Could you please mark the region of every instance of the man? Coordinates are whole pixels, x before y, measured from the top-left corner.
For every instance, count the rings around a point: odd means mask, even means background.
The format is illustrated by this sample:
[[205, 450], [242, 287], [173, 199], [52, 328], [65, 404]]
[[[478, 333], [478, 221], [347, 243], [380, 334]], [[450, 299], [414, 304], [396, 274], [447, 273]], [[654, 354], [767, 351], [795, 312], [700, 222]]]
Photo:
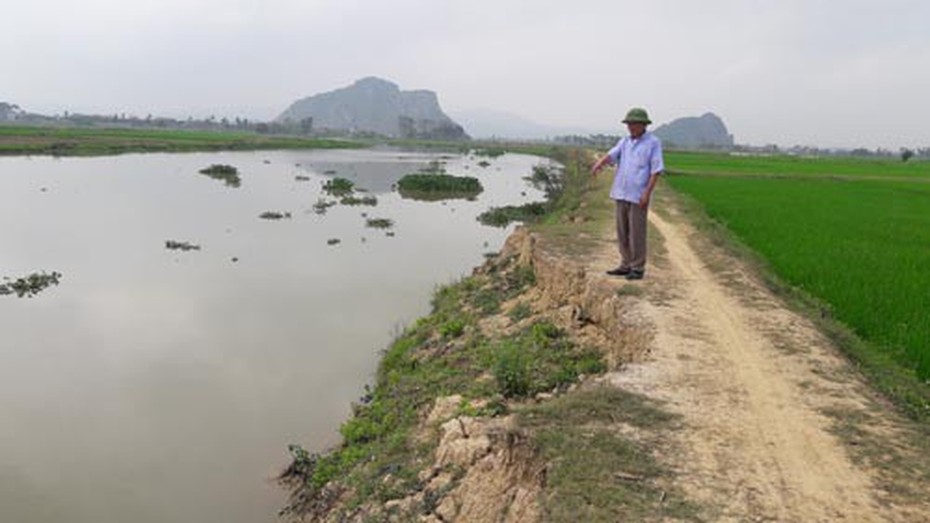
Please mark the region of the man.
[[616, 222], [618, 245], [621, 258], [619, 266], [606, 272], [613, 276], [623, 276], [629, 280], [643, 279], [645, 272], [646, 250], [647, 212], [653, 191], [659, 176], [664, 171], [664, 162], [660, 140], [645, 129], [651, 123], [645, 110], [641, 108], [632, 108], [623, 120], [630, 134], [622, 139], [592, 166], [592, 175], [596, 176], [600, 169], [609, 162], [617, 165], [616, 173], [609, 196], [616, 202]]

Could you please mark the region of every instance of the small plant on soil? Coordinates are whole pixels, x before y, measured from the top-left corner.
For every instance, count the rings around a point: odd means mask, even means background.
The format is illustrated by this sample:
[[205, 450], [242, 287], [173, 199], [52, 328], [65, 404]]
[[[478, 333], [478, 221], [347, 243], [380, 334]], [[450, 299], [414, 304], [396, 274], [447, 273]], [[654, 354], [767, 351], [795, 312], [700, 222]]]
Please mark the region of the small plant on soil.
[[465, 327], [465, 322], [461, 319], [456, 318], [448, 321], [439, 327], [439, 331], [442, 337], [447, 339], [456, 338], [463, 334]]
[[513, 322], [517, 322], [522, 320], [532, 315], [532, 310], [527, 303], [520, 303], [515, 306], [508, 312], [508, 316]]

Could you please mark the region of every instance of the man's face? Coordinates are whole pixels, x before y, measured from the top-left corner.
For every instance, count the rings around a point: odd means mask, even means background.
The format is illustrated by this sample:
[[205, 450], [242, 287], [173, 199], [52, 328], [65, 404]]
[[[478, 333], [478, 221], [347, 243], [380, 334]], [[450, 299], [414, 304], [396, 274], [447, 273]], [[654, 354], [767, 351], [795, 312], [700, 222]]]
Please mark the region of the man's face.
[[647, 125], [643, 123], [631, 122], [627, 123], [627, 127], [630, 134], [633, 138], [639, 138], [645, 131]]

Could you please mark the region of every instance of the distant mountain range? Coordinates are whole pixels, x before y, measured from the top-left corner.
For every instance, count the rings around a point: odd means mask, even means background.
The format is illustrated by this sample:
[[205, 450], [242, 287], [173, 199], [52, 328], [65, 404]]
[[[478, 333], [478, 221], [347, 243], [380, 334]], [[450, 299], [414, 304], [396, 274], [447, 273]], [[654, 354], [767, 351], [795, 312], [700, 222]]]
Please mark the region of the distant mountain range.
[[464, 126], [468, 134], [477, 138], [544, 139], [567, 135], [583, 135], [596, 134], [604, 131], [597, 131], [579, 126], [557, 126], [541, 124], [512, 113], [483, 109], [474, 109], [451, 113], [453, 117]]
[[328, 130], [357, 133], [370, 133], [391, 137], [433, 139], [468, 139], [464, 129], [442, 111], [435, 93], [427, 90], [402, 91], [392, 82], [374, 77], [368, 77], [357, 81], [350, 86], [304, 98], [293, 103], [275, 121], [279, 123], [294, 122], [306, 122], [315, 130]]
[[[580, 127], [564, 127], [544, 125], [510, 113], [486, 110], [473, 110], [454, 113], [455, 118], [465, 127], [469, 134], [477, 138], [549, 139], [558, 137], [599, 135], [604, 136], [625, 134], [625, 130], [619, 123], [616, 128], [606, 131]], [[731, 148], [734, 144], [734, 140], [721, 119], [713, 113], [707, 113], [699, 117], [684, 117], [654, 128], [653, 132], [669, 147], [682, 148]]]
[[[120, 115], [87, 115], [66, 113], [62, 116], [47, 116], [29, 113], [12, 103], [0, 102], [0, 122], [40, 125], [71, 123], [79, 125], [210, 129], [229, 129], [252, 130], [262, 133], [303, 134], [367, 134], [403, 138], [454, 140], [469, 139], [469, 134], [477, 138], [527, 139], [561, 139], [573, 143], [585, 143], [585, 137], [596, 137], [603, 142], [625, 132], [621, 125], [608, 131], [588, 128], [544, 125], [511, 113], [488, 110], [474, 110], [457, 112], [455, 121], [443, 111], [434, 92], [426, 90], [401, 91], [397, 84], [374, 76], [358, 80], [350, 86], [296, 100], [271, 123], [252, 122], [238, 118], [234, 121], [209, 119], [180, 121], [168, 118], [139, 117]], [[709, 112], [697, 117], [684, 117], [656, 127], [652, 130], [669, 148], [728, 149], [734, 147], [734, 138], [720, 117]]]

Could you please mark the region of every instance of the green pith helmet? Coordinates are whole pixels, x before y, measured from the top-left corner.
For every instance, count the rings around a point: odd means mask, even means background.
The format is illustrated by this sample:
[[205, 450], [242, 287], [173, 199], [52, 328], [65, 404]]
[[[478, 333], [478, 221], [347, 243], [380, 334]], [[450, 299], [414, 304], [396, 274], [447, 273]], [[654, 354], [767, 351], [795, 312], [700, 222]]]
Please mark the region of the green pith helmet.
[[645, 109], [636, 107], [629, 110], [625, 118], [622, 122], [625, 123], [637, 123], [650, 124], [652, 120], [649, 120], [648, 115]]

